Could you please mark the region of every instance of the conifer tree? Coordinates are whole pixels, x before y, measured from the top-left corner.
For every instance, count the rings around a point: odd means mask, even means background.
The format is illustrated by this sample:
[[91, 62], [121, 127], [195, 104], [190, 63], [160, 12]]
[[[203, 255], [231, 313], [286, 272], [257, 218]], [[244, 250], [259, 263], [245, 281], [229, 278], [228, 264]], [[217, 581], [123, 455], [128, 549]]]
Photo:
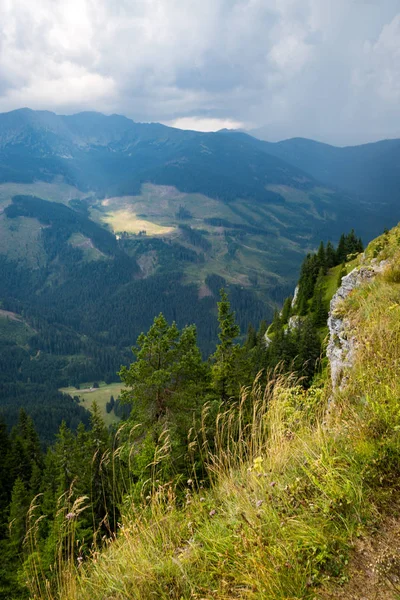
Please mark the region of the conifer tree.
[[266, 320], [265, 319], [260, 322], [259, 328], [257, 332], [257, 339], [258, 343], [264, 343], [264, 337], [268, 327]]
[[180, 332], [175, 323], [169, 324], [161, 313], [154, 321], [147, 334], [141, 334], [133, 351], [137, 360], [128, 367], [123, 367], [119, 374], [127, 389], [122, 392], [121, 396], [125, 401], [132, 402], [135, 416], [138, 420], [152, 423], [171, 415], [171, 411], [175, 412], [177, 398], [184, 402], [184, 396], [188, 404], [200, 385], [204, 384], [206, 376], [206, 369], [197, 346], [196, 326], [187, 326]]
[[312, 300], [311, 305], [311, 309], [313, 322], [316, 327], [321, 327], [326, 325], [327, 318], [328, 314], [327, 309], [324, 302], [324, 292], [325, 290], [323, 281], [324, 273], [323, 269], [321, 266], [318, 278], [316, 283]]
[[321, 343], [317, 331], [310, 317], [306, 317], [298, 331], [298, 354], [296, 358], [296, 365], [298, 373], [303, 377], [303, 384], [307, 387], [311, 384], [315, 371], [317, 363], [321, 353]]
[[281, 314], [281, 322], [283, 325], [287, 324], [291, 315], [292, 309], [292, 297], [290, 296], [285, 299], [282, 309]]
[[278, 309], [275, 309], [274, 313], [273, 320], [269, 329], [269, 331], [274, 332], [274, 333], [281, 329], [283, 324], [280, 313]]
[[336, 253], [334, 248], [331, 242], [329, 241], [328, 241], [325, 254], [326, 254], [326, 265], [327, 269], [329, 269], [335, 266], [336, 262]]
[[336, 252], [336, 264], [340, 264], [346, 261], [347, 253], [347, 247], [345, 234], [342, 234], [339, 241]]
[[6, 509], [8, 506], [10, 498], [12, 482], [10, 476], [10, 455], [9, 457], [10, 449], [10, 442], [5, 422], [0, 417], [0, 540], [4, 532], [4, 528], [6, 520]]
[[19, 557], [22, 551], [22, 546], [26, 531], [26, 523], [27, 513], [29, 506], [30, 499], [25, 485], [22, 479], [18, 477], [15, 482], [13, 487], [9, 512], [10, 549], [11, 553], [15, 558]]
[[238, 393], [238, 373], [240, 346], [234, 341], [239, 335], [240, 329], [235, 320], [235, 316], [231, 309], [227, 294], [224, 289], [220, 289], [220, 296], [221, 300], [218, 303], [218, 315], [219, 331], [218, 335], [220, 342], [217, 346], [215, 353], [211, 358], [213, 363], [212, 368], [212, 381], [214, 389], [222, 400], [225, 401]]
[[257, 333], [255, 329], [251, 323], [250, 323], [248, 327], [246, 340], [245, 345], [246, 350], [250, 350], [256, 346], [257, 344]]
[[321, 270], [322, 267], [323, 274], [326, 274], [327, 270], [326, 252], [325, 251], [324, 243], [321, 241], [318, 249], [317, 256], [318, 266]]

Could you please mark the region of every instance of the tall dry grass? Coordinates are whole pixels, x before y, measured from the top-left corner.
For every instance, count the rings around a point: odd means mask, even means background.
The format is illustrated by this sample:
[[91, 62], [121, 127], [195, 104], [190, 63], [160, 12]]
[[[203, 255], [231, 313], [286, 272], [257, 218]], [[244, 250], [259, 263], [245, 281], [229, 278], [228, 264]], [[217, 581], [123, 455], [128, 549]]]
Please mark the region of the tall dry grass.
[[[276, 373], [265, 385], [260, 374], [250, 389], [244, 389], [239, 402], [231, 404], [217, 415], [214, 439], [209, 438], [210, 407], [205, 406], [199, 430], [192, 431], [188, 450], [198, 449], [206, 464], [211, 484], [206, 490], [195, 477], [188, 481], [184, 501], [177, 502], [173, 482], [162, 485], [157, 483], [157, 469], [168, 456], [168, 431], [154, 460], [153, 473], [141, 505], [125, 497], [118, 536], [108, 541], [105, 548], [80, 564], [61, 553], [55, 568], [55, 583], [48, 583], [39, 570], [40, 558], [32, 558], [29, 575], [32, 597], [42, 600], [215, 599], [315, 599], [328, 582], [344, 583], [347, 577], [347, 566], [353, 541], [379, 524], [379, 512], [392, 510], [399, 486], [400, 463], [400, 291], [397, 282], [386, 273], [373, 284], [355, 291], [346, 301], [345, 308], [358, 347], [356, 364], [348, 374], [347, 388], [337, 393], [328, 419], [326, 409], [331, 391], [329, 382], [305, 391], [293, 376], [285, 377]], [[71, 557], [74, 543], [73, 531], [65, 523], [65, 531], [70, 534]], [[34, 556], [35, 526], [30, 537]]]

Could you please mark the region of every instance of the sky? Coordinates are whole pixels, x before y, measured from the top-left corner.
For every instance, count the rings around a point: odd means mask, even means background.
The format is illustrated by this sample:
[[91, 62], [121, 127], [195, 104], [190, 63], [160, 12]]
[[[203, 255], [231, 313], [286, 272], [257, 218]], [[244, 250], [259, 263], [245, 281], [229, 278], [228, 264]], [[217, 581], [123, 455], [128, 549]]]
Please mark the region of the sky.
[[157, 121], [185, 129], [214, 130], [225, 128], [262, 129], [264, 137], [272, 141], [299, 136], [307, 137], [339, 145], [354, 144], [400, 136], [400, 0], [0, 0], [0, 112], [26, 107], [68, 114], [85, 110], [123, 114], [137, 121]]

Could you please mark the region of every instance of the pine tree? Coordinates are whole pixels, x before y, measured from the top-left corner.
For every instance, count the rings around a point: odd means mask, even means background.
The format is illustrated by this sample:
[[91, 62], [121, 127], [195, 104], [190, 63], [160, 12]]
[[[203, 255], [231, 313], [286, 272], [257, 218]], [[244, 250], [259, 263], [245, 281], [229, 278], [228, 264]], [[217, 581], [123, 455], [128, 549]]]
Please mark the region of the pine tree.
[[287, 324], [291, 315], [292, 311], [292, 298], [291, 296], [287, 298], [286, 298], [283, 305], [281, 313], [281, 321], [282, 325], [283, 325]]
[[240, 346], [234, 342], [239, 335], [240, 329], [235, 320], [235, 315], [231, 310], [227, 294], [224, 289], [220, 289], [220, 295], [221, 299], [218, 303], [219, 343], [211, 359], [213, 363], [212, 368], [212, 381], [214, 389], [222, 400], [225, 401], [231, 397], [237, 395], [239, 384], [238, 380]]
[[264, 339], [268, 326], [267, 322], [264, 318], [260, 323], [257, 333], [257, 344], [264, 343]]
[[303, 322], [298, 332], [298, 354], [295, 362], [298, 373], [303, 377], [303, 384], [307, 387], [311, 384], [321, 352], [321, 344], [319, 336], [315, 326], [312, 321], [308, 316]]
[[22, 479], [18, 477], [15, 482], [13, 487], [9, 512], [10, 549], [12, 556], [19, 557], [22, 551], [22, 546], [26, 531], [26, 523], [27, 513], [29, 506], [30, 499], [25, 485]]
[[251, 323], [250, 323], [248, 327], [246, 340], [245, 343], [245, 347], [247, 350], [251, 350], [253, 348], [257, 345], [257, 334], [255, 329]]
[[318, 249], [317, 256], [318, 266], [321, 270], [322, 267], [323, 274], [326, 274], [327, 270], [327, 265], [325, 248], [323, 242], [321, 241]]
[[336, 252], [336, 264], [340, 264], [346, 261], [347, 255], [347, 249], [346, 238], [344, 234], [342, 234], [339, 241]]
[[6, 520], [5, 514], [10, 500], [12, 481], [10, 475], [10, 442], [5, 423], [0, 417], [0, 540], [4, 533], [4, 527]]
[[129, 368], [123, 367], [119, 374], [127, 389], [122, 392], [121, 398], [129, 402], [134, 401], [134, 410], [135, 416], [139, 421], [153, 423], [164, 418], [173, 411], [176, 403], [176, 398], [185, 396], [189, 406], [191, 396], [195, 396], [199, 389], [203, 385], [206, 378], [206, 368], [202, 361], [201, 355], [197, 345], [196, 326], [187, 326], [180, 332], [175, 323], [169, 324], [161, 313], [154, 321], [147, 334], [141, 334], [137, 341], [137, 347], [132, 350], [136, 356], [136, 360]]
[[100, 414], [97, 403], [93, 402], [91, 410], [90, 427], [87, 438], [86, 449], [86, 454], [89, 459], [90, 480], [87, 492], [91, 502], [91, 511], [94, 521], [96, 530], [100, 523], [104, 525], [106, 530], [110, 528], [114, 531], [116, 523], [103, 522], [107, 515], [113, 516], [112, 493], [111, 486], [112, 480], [110, 474], [110, 448], [108, 431]]
[[325, 290], [323, 278], [324, 276], [323, 268], [321, 266], [319, 275], [315, 286], [314, 293], [311, 304], [311, 309], [313, 322], [316, 327], [321, 327], [326, 325], [328, 313], [327, 309], [324, 302], [324, 294]]
[[326, 265], [327, 269], [329, 269], [333, 267], [337, 264], [336, 261], [336, 253], [334, 248], [331, 242], [329, 241], [328, 241], [325, 254], [326, 254]]
[[278, 309], [275, 309], [274, 313], [273, 320], [269, 329], [270, 332], [274, 332], [274, 333], [278, 331], [282, 328], [283, 323], [282, 322], [280, 313]]

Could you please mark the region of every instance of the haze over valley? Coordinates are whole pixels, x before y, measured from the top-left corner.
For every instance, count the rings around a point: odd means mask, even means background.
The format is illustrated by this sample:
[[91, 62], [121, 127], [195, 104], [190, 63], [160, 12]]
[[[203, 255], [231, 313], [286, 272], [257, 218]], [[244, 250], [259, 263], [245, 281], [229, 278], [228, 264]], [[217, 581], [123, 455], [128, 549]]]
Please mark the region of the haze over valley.
[[0, 557], [0, 600], [234, 600], [398, 599], [400, 575], [398, 492], [400, 468], [400, 292], [400, 16], [398, 0], [140, 0], [0, 1]]
[[[293, 291], [304, 254], [317, 248], [320, 241], [337, 243], [341, 233], [356, 225], [357, 234], [366, 241], [399, 219], [399, 139], [348, 148], [337, 148], [309, 140], [295, 139], [273, 144], [236, 131], [205, 132], [185, 131], [158, 124], [136, 123], [122, 116], [93, 113], [59, 116], [52, 112], [23, 109], [0, 115], [0, 256], [2, 271], [1, 307], [25, 325], [18, 377], [24, 385], [34, 382], [53, 390], [92, 380], [118, 381], [117, 369], [130, 358], [130, 346], [160, 312], [180, 326], [195, 322], [203, 355], [211, 353], [217, 338], [216, 304], [221, 286], [227, 288], [243, 335], [250, 324], [271, 319], [275, 308]], [[20, 405], [9, 391], [3, 398], [13, 420]], [[9, 342], [21, 347], [12, 334]]]

